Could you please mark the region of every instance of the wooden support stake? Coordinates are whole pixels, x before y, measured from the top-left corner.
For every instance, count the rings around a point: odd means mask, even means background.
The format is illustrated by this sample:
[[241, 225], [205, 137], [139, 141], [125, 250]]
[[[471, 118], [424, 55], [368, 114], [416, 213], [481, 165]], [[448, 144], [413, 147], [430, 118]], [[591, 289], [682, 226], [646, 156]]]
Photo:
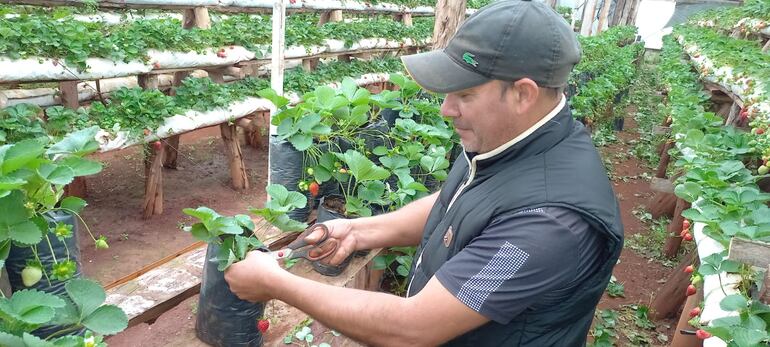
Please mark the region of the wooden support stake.
[[310, 72], [314, 70], [313, 63], [312, 65], [311, 59], [303, 59], [302, 62], [302, 67], [305, 72]]
[[398, 14], [394, 15], [396, 21], [402, 22], [405, 26], [413, 26], [413, 21], [412, 14], [410, 13], [401, 13], [403, 14]]
[[343, 54], [337, 56], [338, 61], [343, 62], [350, 62], [351, 60], [351, 55], [349, 54]]
[[689, 296], [686, 300], [679, 317], [678, 321], [670, 347], [698, 347], [702, 346], [702, 341], [698, 339], [695, 335], [685, 334], [679, 332], [683, 330], [696, 330], [688, 323], [690, 319], [689, 313], [692, 309], [698, 306], [698, 302], [701, 301], [702, 289], [698, 289], [696, 295]]
[[697, 252], [692, 252], [683, 258], [683, 259], [667, 280], [663, 286], [655, 296], [651, 305], [652, 319], [657, 320], [669, 317], [676, 313], [678, 308], [686, 300], [686, 289], [690, 282], [690, 274], [684, 272], [684, 268], [689, 265], [697, 266], [698, 259]]
[[[64, 81], [59, 83], [60, 95], [61, 103], [67, 108], [74, 110], [79, 109], [79, 97], [77, 89], [78, 81]], [[87, 198], [87, 185], [85, 177], [76, 177], [73, 181], [64, 187], [64, 192], [65, 196], [73, 196], [83, 198]]]
[[159, 85], [159, 80], [158, 75], [152, 74], [142, 74], [137, 76], [137, 81], [139, 86], [145, 90], [149, 90], [158, 89]]
[[623, 10], [627, 3], [627, 0], [618, 0], [616, 4], [615, 11], [610, 21], [609, 26], [612, 27], [618, 25], [622, 17]]
[[667, 140], [664, 145], [661, 152], [661, 156], [658, 168], [657, 168], [655, 177], [662, 178], [666, 178], [666, 172], [670, 159], [669, 150], [674, 146], [674, 142], [671, 140]]
[[329, 22], [339, 22], [343, 21], [343, 14], [342, 10], [334, 10], [329, 13]]
[[163, 211], [163, 194], [162, 177], [163, 155], [163, 147], [156, 152], [152, 146], [146, 144], [144, 148], [145, 156], [145, 197], [143, 205], [143, 218], [148, 219], [154, 215], [160, 215]]
[[769, 50], [770, 52], [770, 40], [768, 40], [764, 45], [762, 49], [762, 52], [767, 53]]
[[768, 290], [768, 286], [770, 286], [770, 266], [768, 266], [765, 271], [765, 274], [763, 282], [762, 287], [759, 292], [759, 300], [766, 304], [770, 304], [770, 290]]
[[75, 110], [79, 107], [79, 101], [77, 87], [78, 81], [63, 81], [59, 83], [60, 96], [62, 104], [67, 108]]
[[737, 104], [737, 103], [733, 102], [731, 105], [730, 112], [729, 110], [728, 116], [725, 121], [725, 125], [731, 125], [735, 123], [736, 123], [736, 121], [740, 116], [740, 108]]
[[682, 216], [683, 211], [690, 208], [690, 204], [681, 198], [677, 200], [673, 218], [667, 229], [668, 235], [664, 246], [663, 255], [669, 258], [675, 258], [678, 253], [682, 240], [680, 233], [681, 232], [684, 219]]
[[225, 147], [225, 151], [228, 159], [232, 182], [233, 187], [238, 190], [243, 189], [248, 189], [249, 185], [248, 178], [243, 160], [243, 157], [237, 136], [237, 126], [233, 124], [222, 123], [220, 127], [222, 137]]
[[177, 169], [178, 165], [178, 152], [180, 140], [180, 135], [174, 135], [164, 140], [164, 149], [165, 153], [163, 167], [171, 169]]

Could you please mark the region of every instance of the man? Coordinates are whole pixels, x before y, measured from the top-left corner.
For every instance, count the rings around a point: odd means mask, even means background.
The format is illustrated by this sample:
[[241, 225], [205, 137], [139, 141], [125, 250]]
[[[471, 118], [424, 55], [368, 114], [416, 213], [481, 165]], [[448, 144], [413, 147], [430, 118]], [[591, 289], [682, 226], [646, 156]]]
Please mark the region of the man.
[[495, 2], [468, 18], [444, 50], [402, 57], [409, 74], [427, 90], [446, 94], [441, 113], [452, 119], [467, 155], [455, 163], [441, 191], [386, 215], [350, 220], [336, 220], [326, 223], [342, 245], [329, 262], [336, 265], [356, 250], [420, 244], [410, 275], [407, 297], [329, 286], [286, 273], [269, 255], [255, 251], [229, 269], [225, 276], [235, 294], [246, 300], [263, 301], [276, 298], [298, 308], [328, 326], [352, 338], [373, 345], [411, 346], [446, 345], [487, 346], [583, 346], [596, 307], [622, 249], [623, 233], [618, 206], [601, 161], [585, 129], [572, 118], [563, 93], [570, 72], [580, 58], [580, 48], [570, 27], [559, 15], [542, 3], [516, 0]]

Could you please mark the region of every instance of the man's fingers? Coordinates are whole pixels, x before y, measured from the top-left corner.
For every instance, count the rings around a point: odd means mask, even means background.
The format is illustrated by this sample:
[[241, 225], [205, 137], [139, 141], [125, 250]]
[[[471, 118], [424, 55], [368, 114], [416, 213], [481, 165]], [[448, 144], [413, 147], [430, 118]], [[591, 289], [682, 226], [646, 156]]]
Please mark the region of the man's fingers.
[[317, 228], [307, 236], [305, 237], [305, 241], [310, 244], [315, 244], [319, 242], [323, 236], [325, 231], [321, 228]]

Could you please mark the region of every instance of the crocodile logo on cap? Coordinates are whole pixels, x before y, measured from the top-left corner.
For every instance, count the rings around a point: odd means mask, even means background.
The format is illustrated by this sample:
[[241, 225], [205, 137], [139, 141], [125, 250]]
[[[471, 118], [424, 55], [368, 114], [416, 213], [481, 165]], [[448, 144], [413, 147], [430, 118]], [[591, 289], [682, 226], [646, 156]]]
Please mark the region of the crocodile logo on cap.
[[466, 52], [463, 54], [463, 58], [464, 62], [475, 67], [479, 66], [478, 65], [478, 62], [473, 58], [476, 56], [468, 52]]

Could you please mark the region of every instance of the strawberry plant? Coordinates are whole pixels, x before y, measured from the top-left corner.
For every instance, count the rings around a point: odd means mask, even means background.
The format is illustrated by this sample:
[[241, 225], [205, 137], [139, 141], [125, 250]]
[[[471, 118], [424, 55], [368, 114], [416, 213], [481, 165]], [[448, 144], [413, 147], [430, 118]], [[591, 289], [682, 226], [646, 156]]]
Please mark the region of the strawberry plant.
[[93, 103], [89, 111], [89, 115], [101, 128], [111, 130], [115, 132], [122, 130], [129, 132], [133, 136], [140, 136], [145, 128], [154, 129], [163, 123], [165, 119], [182, 111], [176, 104], [174, 98], [167, 96], [158, 90], [144, 90], [140, 88], [127, 88], [123, 87], [113, 92], [107, 105], [99, 103]]
[[[42, 346], [106, 346], [102, 336], [115, 334], [125, 329], [129, 323], [125, 313], [117, 306], [103, 304], [106, 298], [105, 292], [97, 282], [84, 279], [72, 279], [65, 284], [65, 293], [58, 295], [51, 294], [32, 289], [18, 291], [8, 298], [0, 298], [0, 346], [23, 346], [27, 347]], [[45, 324], [58, 324], [63, 328], [49, 336], [38, 337], [30, 333]], [[83, 328], [87, 329], [83, 336], [65, 334], [76, 331]]]
[[307, 201], [301, 193], [288, 191], [285, 187], [275, 184], [267, 186], [267, 192], [270, 198], [263, 208], [250, 210], [254, 214], [262, 218], [256, 224], [248, 215], [223, 216], [208, 207], [188, 208], [183, 210], [184, 213], [197, 219], [198, 222], [184, 229], [198, 240], [219, 245], [219, 253], [215, 260], [218, 264], [219, 271], [223, 271], [235, 262], [243, 260], [249, 251], [262, 248], [263, 244], [256, 236], [273, 226], [283, 231], [303, 231], [308, 225], [290, 219], [287, 213], [295, 209], [305, 207]]
[[36, 106], [27, 104], [18, 104], [0, 110], [0, 144], [9, 143], [14, 143], [19, 141], [37, 137], [46, 136], [46, 127], [45, 123], [40, 116], [40, 108]]

